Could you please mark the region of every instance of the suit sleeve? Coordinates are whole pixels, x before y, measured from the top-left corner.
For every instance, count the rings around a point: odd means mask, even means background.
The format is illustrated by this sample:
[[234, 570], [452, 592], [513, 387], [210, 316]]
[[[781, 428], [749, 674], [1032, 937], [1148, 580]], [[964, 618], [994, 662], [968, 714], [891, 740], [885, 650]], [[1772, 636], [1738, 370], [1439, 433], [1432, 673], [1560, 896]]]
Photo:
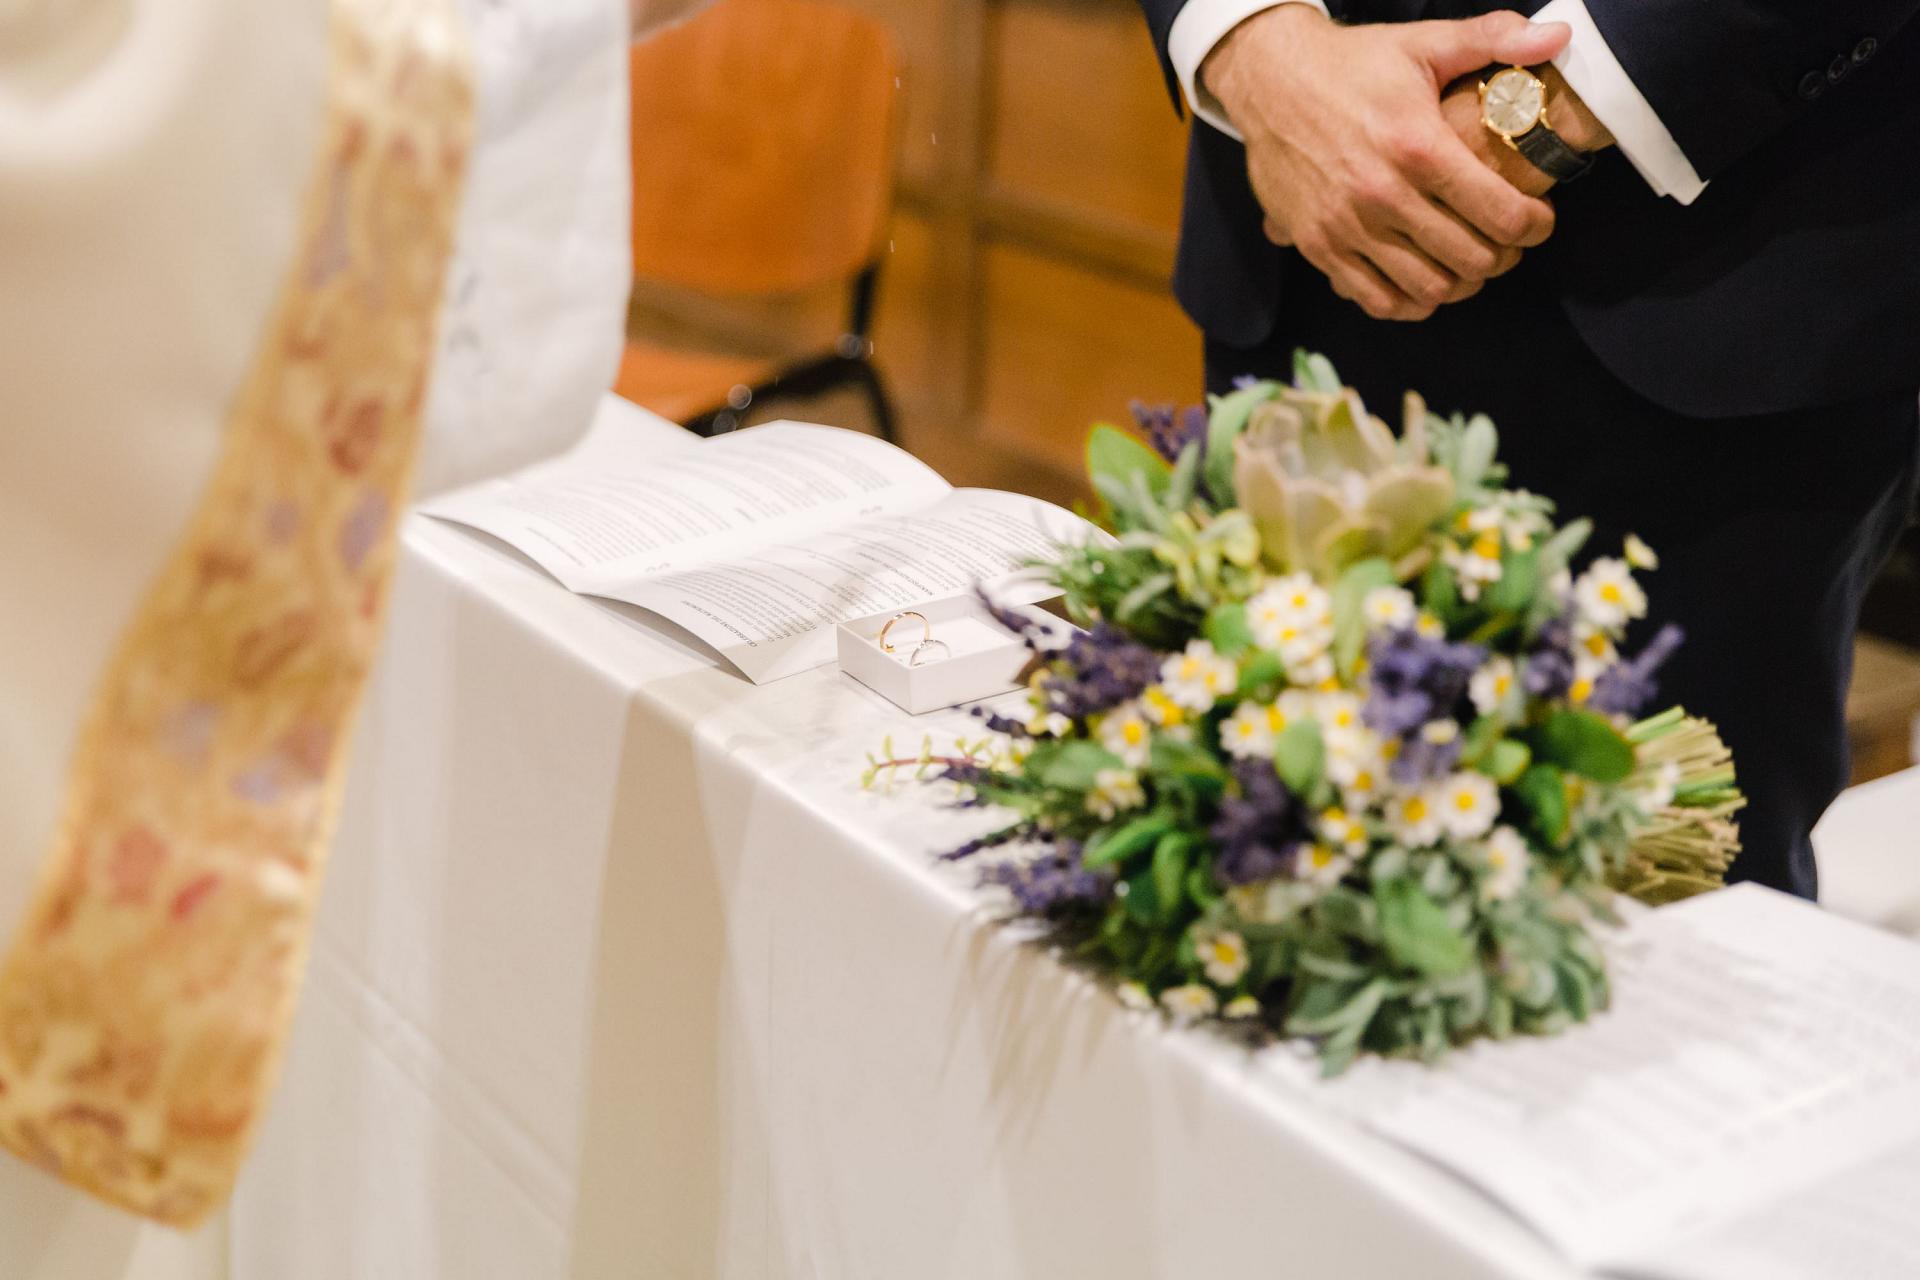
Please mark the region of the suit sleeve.
[[1184, 114], [1184, 105], [1178, 75], [1171, 59], [1170, 48], [1170, 35], [1174, 23], [1185, 4], [1185, 0], [1139, 0], [1150, 31], [1166, 82], [1176, 110]]
[[1881, 45], [1899, 35], [1920, 8], [1920, 0], [1587, 0], [1586, 8], [1616, 59], [1667, 128], [1701, 178], [1710, 180], [1778, 132], [1849, 91], [1851, 77], [1867, 72]]

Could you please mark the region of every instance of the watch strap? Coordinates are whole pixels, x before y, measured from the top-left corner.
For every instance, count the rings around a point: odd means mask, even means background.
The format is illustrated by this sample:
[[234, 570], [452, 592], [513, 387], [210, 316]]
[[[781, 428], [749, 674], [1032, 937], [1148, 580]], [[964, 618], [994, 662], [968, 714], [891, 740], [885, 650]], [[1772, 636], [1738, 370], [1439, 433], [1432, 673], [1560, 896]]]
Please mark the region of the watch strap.
[[1525, 133], [1512, 139], [1513, 145], [1530, 163], [1561, 183], [1573, 181], [1585, 175], [1594, 163], [1593, 155], [1579, 151], [1570, 146], [1542, 120]]

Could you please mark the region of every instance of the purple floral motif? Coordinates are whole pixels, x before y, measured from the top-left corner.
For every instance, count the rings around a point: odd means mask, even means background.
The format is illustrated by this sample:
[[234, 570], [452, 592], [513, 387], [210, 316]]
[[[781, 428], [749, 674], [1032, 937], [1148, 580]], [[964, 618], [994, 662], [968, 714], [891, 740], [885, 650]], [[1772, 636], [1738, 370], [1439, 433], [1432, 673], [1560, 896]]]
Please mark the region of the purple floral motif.
[[1280, 779], [1271, 762], [1251, 759], [1237, 762], [1233, 770], [1240, 794], [1223, 799], [1210, 833], [1221, 849], [1214, 865], [1215, 877], [1225, 885], [1242, 885], [1268, 879], [1293, 867], [1299, 846], [1311, 839], [1308, 810]]
[[1203, 407], [1196, 405], [1177, 410], [1174, 405], [1151, 405], [1135, 400], [1129, 408], [1141, 433], [1145, 435], [1156, 451], [1169, 462], [1177, 462], [1188, 445], [1197, 445], [1204, 455], [1208, 434], [1208, 415]]
[[1611, 715], [1636, 716], [1657, 696], [1657, 672], [1684, 643], [1685, 633], [1678, 625], [1668, 624], [1633, 658], [1614, 665], [1599, 676], [1587, 705], [1592, 710]]
[[385, 496], [377, 491], [368, 490], [342, 526], [339, 538], [339, 555], [350, 572], [358, 572], [379, 541], [387, 526], [390, 508]]
[[1401, 749], [1389, 766], [1389, 771], [1394, 780], [1402, 785], [1411, 786], [1443, 778], [1453, 772], [1461, 756], [1464, 743], [1457, 732], [1443, 740], [1432, 740], [1417, 732], [1402, 741]]

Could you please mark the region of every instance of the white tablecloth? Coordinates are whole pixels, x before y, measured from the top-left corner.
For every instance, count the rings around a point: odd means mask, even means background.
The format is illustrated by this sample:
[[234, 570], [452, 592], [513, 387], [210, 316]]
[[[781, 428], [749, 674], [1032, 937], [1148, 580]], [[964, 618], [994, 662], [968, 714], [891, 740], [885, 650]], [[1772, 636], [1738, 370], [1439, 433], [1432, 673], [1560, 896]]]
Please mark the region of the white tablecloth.
[[[970, 873], [929, 859], [968, 829], [915, 794], [866, 794], [856, 783], [865, 750], [889, 734], [908, 751], [929, 731], [830, 668], [757, 689], [636, 614], [569, 595], [511, 553], [454, 529], [418, 520], [408, 529], [392, 646], [371, 704], [286, 1078], [232, 1213], [234, 1280], [544, 1280], [548, 1277], [1126, 1277], [1285, 1274], [1306, 1277], [1564, 1277], [1571, 1273], [1497, 1207], [1431, 1166], [1341, 1121], [1241, 1050], [1129, 1016], [1047, 956], [981, 921]], [[1890, 818], [1920, 814], [1920, 782], [1907, 778]]]

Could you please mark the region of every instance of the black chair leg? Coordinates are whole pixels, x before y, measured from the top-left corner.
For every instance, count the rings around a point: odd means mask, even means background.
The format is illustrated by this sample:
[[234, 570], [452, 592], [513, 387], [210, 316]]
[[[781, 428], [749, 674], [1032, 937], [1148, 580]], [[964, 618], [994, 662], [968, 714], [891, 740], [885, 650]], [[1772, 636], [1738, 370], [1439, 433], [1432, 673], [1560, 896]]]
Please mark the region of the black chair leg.
[[856, 362], [858, 377], [866, 392], [871, 406], [877, 433], [883, 440], [898, 445], [899, 441], [895, 414], [879, 371], [868, 359], [862, 358]]

